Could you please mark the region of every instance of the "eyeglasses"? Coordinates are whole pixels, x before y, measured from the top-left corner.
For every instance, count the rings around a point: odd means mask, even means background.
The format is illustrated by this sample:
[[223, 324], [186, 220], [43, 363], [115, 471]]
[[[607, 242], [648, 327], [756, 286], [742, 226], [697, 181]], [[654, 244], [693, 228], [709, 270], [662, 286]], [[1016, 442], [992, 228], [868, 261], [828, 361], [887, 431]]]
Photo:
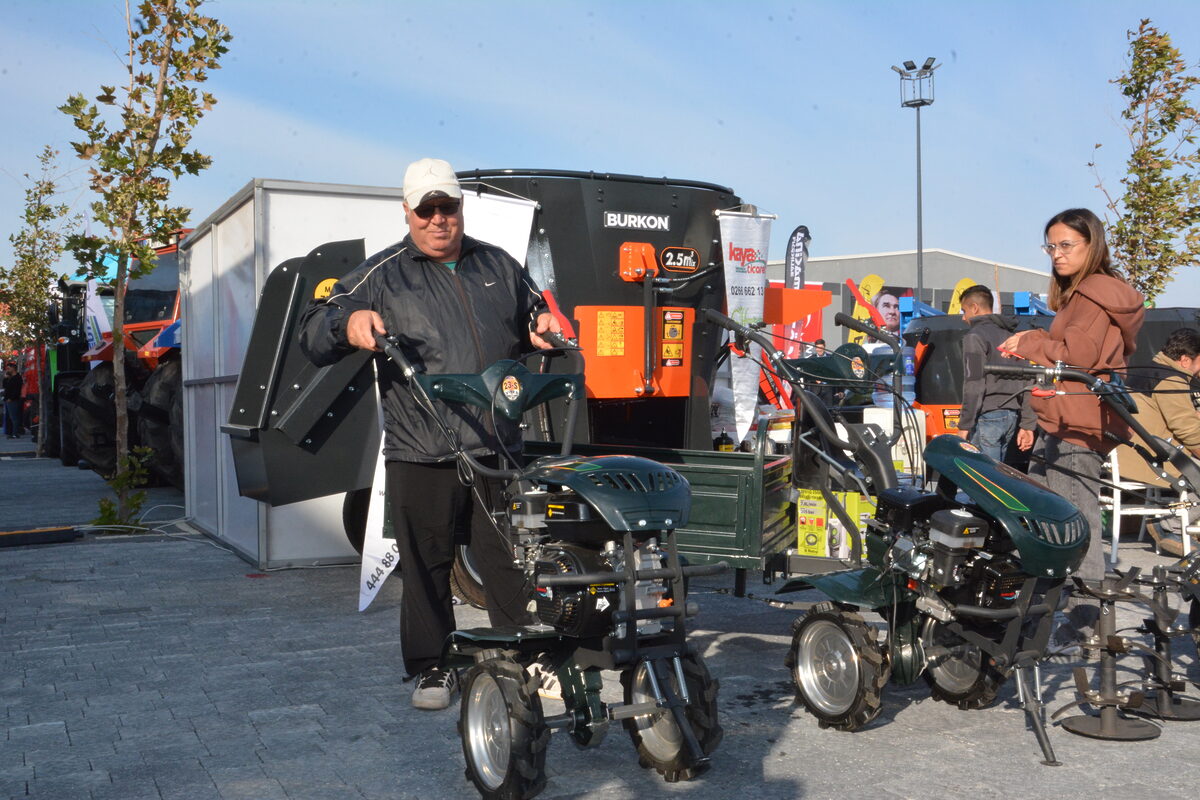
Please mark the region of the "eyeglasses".
[[461, 205], [461, 201], [451, 201], [436, 205], [420, 206], [412, 210], [422, 220], [431, 219], [435, 214], [439, 213], [446, 217], [453, 216], [459, 212]]
[[1057, 243], [1049, 243], [1041, 245], [1041, 249], [1047, 254], [1053, 256], [1056, 250], [1061, 251], [1064, 255], [1070, 252], [1077, 246], [1081, 244], [1086, 244], [1086, 240], [1077, 240], [1073, 241], [1065, 241]]

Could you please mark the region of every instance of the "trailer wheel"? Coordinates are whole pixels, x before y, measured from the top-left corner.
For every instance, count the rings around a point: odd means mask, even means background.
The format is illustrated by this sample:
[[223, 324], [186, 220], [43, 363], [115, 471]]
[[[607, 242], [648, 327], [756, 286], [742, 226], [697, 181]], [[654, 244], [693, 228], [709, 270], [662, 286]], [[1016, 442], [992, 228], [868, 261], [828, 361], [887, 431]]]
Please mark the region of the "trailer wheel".
[[479, 609], [487, 610], [487, 603], [481, 577], [474, 563], [469, 547], [465, 545], [459, 545], [456, 552], [456, 557], [451, 571], [450, 586], [454, 596], [463, 602]]
[[[667, 709], [625, 719], [624, 724], [638, 752], [640, 767], [656, 769], [667, 782], [689, 780], [707, 769], [708, 763], [694, 763], [674, 715]], [[705, 757], [714, 751], [724, 736], [719, 724], [717, 701], [719, 685], [711, 676], [701, 658], [696, 655], [687, 655], [680, 658], [681, 665], [689, 701], [684, 712]], [[634, 667], [621, 672], [625, 704], [656, 702], [649, 671], [652, 667], [650, 660], [642, 660]], [[665, 682], [671, 692], [679, 696], [680, 690], [679, 682], [669, 659], [660, 659], [659, 664], [666, 667], [658, 672], [660, 686]]]
[[828, 601], [816, 605], [793, 624], [793, 639], [785, 662], [792, 671], [799, 701], [819, 720], [819, 725], [849, 732], [864, 727], [877, 716], [881, 708], [881, 694], [890, 674], [873, 632], [857, 613], [841, 610]]
[[175, 434], [170, 421], [170, 410], [179, 401], [182, 384], [180, 359], [172, 359], [161, 363], [146, 381], [142, 389], [143, 409], [137, 416], [137, 431], [141, 444], [151, 448], [153, 452], [149, 465], [151, 471], [163, 480], [179, 489], [183, 488], [183, 462], [177, 459], [173, 445]]
[[509, 657], [501, 656], [475, 664], [468, 672], [463, 685], [458, 726], [466, 767], [466, 776], [476, 787], [483, 798], [532, 798], [546, 786], [545, 763], [551, 732], [546, 725], [537, 688], [521, 666]]
[[966, 642], [932, 617], [927, 617], [923, 623], [921, 638], [925, 654], [935, 654], [928, 659], [923, 675], [935, 699], [958, 706], [962, 710], [979, 709], [991, 704], [995, 699], [1004, 677], [987, 664], [983, 652], [977, 647]]
[[115, 415], [114, 397], [115, 383], [112, 363], [104, 363], [90, 370], [79, 385], [79, 400], [74, 409], [74, 427], [80, 458], [87, 461], [90, 468], [107, 479], [116, 473], [115, 433], [112, 419]]
[[63, 466], [71, 467], [78, 465], [79, 455], [75, 426], [75, 403], [69, 397], [76, 391], [83, 376], [79, 375], [59, 376], [57, 380], [56, 397], [59, 409], [58, 418], [59, 460]]

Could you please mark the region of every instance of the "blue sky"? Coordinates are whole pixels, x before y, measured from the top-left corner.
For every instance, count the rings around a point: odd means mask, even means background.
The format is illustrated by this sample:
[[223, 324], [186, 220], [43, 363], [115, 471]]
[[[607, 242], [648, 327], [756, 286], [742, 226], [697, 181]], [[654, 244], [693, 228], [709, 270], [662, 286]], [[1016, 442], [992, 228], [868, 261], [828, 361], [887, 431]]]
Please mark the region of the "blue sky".
[[[1114, 190], [1123, 172], [1128, 149], [1120, 121], [1121, 97], [1109, 81], [1123, 70], [1128, 31], [1147, 16], [1171, 35], [1191, 63], [1200, 62], [1200, 2], [791, 2], [467, 2], [415, 2], [222, 0], [205, 4], [235, 35], [230, 52], [207, 86], [220, 102], [197, 129], [196, 146], [214, 157], [213, 169], [178, 182], [175, 197], [200, 221], [249, 180], [255, 177], [398, 186], [406, 163], [425, 154], [444, 157], [457, 167], [531, 167], [618, 172], [709, 181], [733, 187], [745, 200], [777, 215], [770, 256], [781, 258], [787, 235], [797, 223], [810, 226], [814, 257], [915, 248], [914, 112], [899, 107], [899, 80], [890, 65], [937, 57], [937, 103], [922, 112], [925, 245], [1025, 267], [1047, 268], [1039, 246], [1043, 221], [1065, 207], [1103, 205], [1088, 163], [1100, 142], [1098, 168]], [[0, 108], [0, 264], [11, 259], [7, 238], [18, 227], [25, 179], [44, 143], [62, 150], [64, 198], [81, 209], [89, 199], [83, 168], [68, 146], [75, 131], [56, 107], [73, 91], [93, 96], [101, 83], [120, 83], [124, 4], [110, 0], [0, 0]], [[1197, 305], [1200, 269], [1179, 275], [1159, 304]]]

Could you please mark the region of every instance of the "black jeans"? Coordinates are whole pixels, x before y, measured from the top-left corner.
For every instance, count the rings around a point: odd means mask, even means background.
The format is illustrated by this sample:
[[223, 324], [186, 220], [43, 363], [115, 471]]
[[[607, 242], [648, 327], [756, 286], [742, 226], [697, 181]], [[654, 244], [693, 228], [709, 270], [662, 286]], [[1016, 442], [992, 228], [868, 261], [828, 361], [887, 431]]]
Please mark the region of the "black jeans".
[[499, 501], [502, 489], [499, 482], [478, 478], [476, 489], [487, 508], [478, 503], [471, 488], [461, 484], [455, 462], [430, 464], [390, 461], [386, 465], [387, 486], [392, 526], [396, 536], [403, 589], [401, 608], [401, 644], [406, 672], [412, 676], [438, 663], [445, 638], [456, 628], [449, 580], [458, 543], [470, 544], [474, 564], [481, 575], [492, 626], [523, 624], [531, 619], [526, 609], [529, 597], [523, 572], [512, 565], [512, 551], [493, 524], [489, 512]]

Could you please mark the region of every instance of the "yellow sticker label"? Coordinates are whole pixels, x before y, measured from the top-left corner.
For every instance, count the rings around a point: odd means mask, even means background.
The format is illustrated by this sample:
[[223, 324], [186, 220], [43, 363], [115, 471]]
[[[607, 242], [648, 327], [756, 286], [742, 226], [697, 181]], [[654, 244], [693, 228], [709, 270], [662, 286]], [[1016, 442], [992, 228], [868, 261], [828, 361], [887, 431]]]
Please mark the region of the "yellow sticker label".
[[624, 311], [598, 311], [597, 316], [597, 338], [596, 355], [601, 356], [623, 356], [625, 342]]
[[683, 347], [682, 343], [668, 343], [664, 342], [661, 346], [662, 350], [662, 358], [666, 359], [675, 358], [675, 359], [682, 358], [683, 352]]
[[313, 294], [314, 299], [324, 299], [329, 297], [332, 293], [333, 288], [338, 279], [334, 278], [328, 278], [321, 281], [317, 286]]
[[663, 333], [662, 338], [667, 341], [682, 341], [683, 337], [683, 325], [675, 323], [666, 323], [663, 327]]

